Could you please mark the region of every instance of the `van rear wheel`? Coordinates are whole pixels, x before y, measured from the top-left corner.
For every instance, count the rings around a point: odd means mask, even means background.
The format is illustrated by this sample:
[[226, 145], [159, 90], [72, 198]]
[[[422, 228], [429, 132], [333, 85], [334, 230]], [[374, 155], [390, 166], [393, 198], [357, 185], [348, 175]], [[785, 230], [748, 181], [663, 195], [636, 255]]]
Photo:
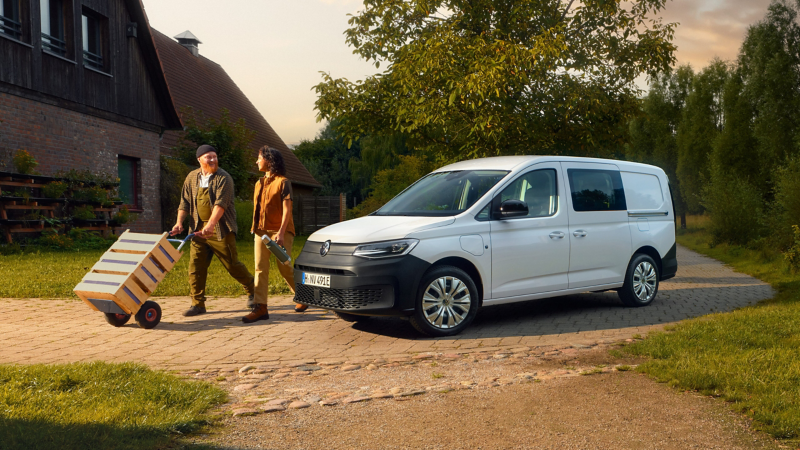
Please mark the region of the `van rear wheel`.
[[660, 275], [658, 271], [658, 267], [653, 258], [645, 254], [637, 254], [631, 261], [628, 267], [623, 287], [619, 289], [618, 294], [623, 303], [627, 306], [632, 307], [637, 307], [649, 305], [655, 297], [658, 291]]
[[412, 326], [425, 335], [437, 337], [455, 335], [464, 330], [474, 319], [477, 314], [479, 300], [479, 296], [475, 283], [468, 274], [461, 269], [453, 266], [439, 266], [430, 270], [422, 279], [415, 303], [415, 313], [409, 318]]

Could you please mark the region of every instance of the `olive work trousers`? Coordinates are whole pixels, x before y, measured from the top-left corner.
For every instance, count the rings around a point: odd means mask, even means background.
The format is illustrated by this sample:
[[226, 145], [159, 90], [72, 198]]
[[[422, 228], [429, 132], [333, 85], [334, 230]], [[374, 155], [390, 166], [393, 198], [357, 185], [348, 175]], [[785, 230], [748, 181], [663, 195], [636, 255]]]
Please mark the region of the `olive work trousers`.
[[[268, 305], [269, 287], [269, 279], [270, 261], [274, 259], [279, 272], [288, 285], [293, 295], [295, 291], [295, 285], [293, 273], [292, 261], [287, 265], [281, 263], [274, 256], [262, 241], [261, 236], [267, 234], [273, 241], [277, 236], [278, 230], [256, 230], [254, 240], [255, 280], [255, 288], [254, 303]], [[290, 253], [292, 248], [294, 236], [288, 232], [284, 234], [284, 246]]]
[[204, 305], [206, 298], [206, 283], [209, 266], [215, 254], [230, 275], [243, 286], [249, 295], [254, 295], [254, 279], [245, 265], [238, 260], [238, 255], [234, 233], [228, 233], [226, 237], [222, 240], [195, 238], [191, 241], [189, 269], [188, 270], [191, 293], [192, 305]]

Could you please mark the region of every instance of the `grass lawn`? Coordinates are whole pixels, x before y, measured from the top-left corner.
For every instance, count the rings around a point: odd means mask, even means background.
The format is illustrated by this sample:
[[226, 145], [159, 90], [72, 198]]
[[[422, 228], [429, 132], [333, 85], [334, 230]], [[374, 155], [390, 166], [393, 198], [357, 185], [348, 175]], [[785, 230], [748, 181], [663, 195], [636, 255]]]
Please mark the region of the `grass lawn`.
[[653, 333], [644, 340], [625, 347], [626, 352], [651, 358], [637, 369], [679, 388], [693, 390], [725, 399], [736, 410], [754, 419], [754, 426], [780, 439], [800, 440], [800, 274], [792, 274], [781, 253], [768, 247], [755, 248], [721, 245], [711, 248], [709, 235], [705, 229], [707, 218], [691, 217], [687, 229], [679, 233], [678, 242], [696, 251], [727, 263], [738, 271], [757, 277], [771, 284], [779, 293], [774, 299], [731, 312], [714, 314], [686, 321], [665, 332]]
[[[0, 298], [77, 298], [72, 290], [104, 253], [104, 250], [56, 251], [41, 250], [32, 253], [28, 252], [21, 254], [0, 256], [0, 263]], [[183, 250], [184, 256], [159, 285], [153, 296], [189, 296], [188, 278], [189, 250], [187, 245]], [[228, 274], [215, 257], [209, 269], [206, 293], [210, 296], [238, 296], [246, 294], [245, 290]], [[270, 281], [270, 294], [287, 294], [291, 292], [277, 270], [275, 258], [271, 258]], [[237, 241], [238, 258], [248, 267], [251, 275], [254, 271], [253, 240]], [[294, 259], [298, 256], [307, 238], [300, 236], [295, 238], [292, 253]]]
[[153, 371], [142, 365], [130, 363], [114, 364], [97, 362], [60, 365], [0, 365], [0, 448], [5, 450], [58, 449], [157, 449], [171, 447], [175, 437], [193, 431], [207, 422], [207, 410], [227, 400], [225, 392], [207, 382], [185, 381], [164, 372]]

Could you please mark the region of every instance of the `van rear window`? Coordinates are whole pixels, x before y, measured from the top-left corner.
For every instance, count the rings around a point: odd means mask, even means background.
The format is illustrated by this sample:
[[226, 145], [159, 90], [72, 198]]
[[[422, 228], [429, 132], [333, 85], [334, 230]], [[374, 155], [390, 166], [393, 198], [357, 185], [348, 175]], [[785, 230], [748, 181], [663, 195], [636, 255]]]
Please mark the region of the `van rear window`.
[[465, 171], [435, 172], [424, 177], [401, 193], [377, 211], [373, 215], [390, 216], [449, 216], [456, 215], [466, 210], [482, 197], [508, 173], [508, 171], [486, 170]]
[[627, 210], [625, 195], [621, 177], [619, 171], [607, 170], [579, 169], [567, 169], [570, 186], [573, 208], [577, 212], [600, 211], [610, 211]]

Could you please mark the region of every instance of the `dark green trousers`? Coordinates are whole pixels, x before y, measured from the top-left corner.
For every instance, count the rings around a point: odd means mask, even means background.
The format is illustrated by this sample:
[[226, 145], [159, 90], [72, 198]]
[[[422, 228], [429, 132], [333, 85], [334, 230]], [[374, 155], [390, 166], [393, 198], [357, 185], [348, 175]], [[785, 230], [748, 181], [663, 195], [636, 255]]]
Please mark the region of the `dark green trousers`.
[[238, 260], [238, 255], [234, 233], [230, 233], [222, 240], [195, 238], [191, 241], [189, 271], [189, 280], [191, 291], [192, 305], [204, 305], [206, 298], [206, 285], [208, 268], [214, 256], [216, 256], [231, 276], [244, 286], [249, 296], [254, 294], [254, 278], [243, 263]]

